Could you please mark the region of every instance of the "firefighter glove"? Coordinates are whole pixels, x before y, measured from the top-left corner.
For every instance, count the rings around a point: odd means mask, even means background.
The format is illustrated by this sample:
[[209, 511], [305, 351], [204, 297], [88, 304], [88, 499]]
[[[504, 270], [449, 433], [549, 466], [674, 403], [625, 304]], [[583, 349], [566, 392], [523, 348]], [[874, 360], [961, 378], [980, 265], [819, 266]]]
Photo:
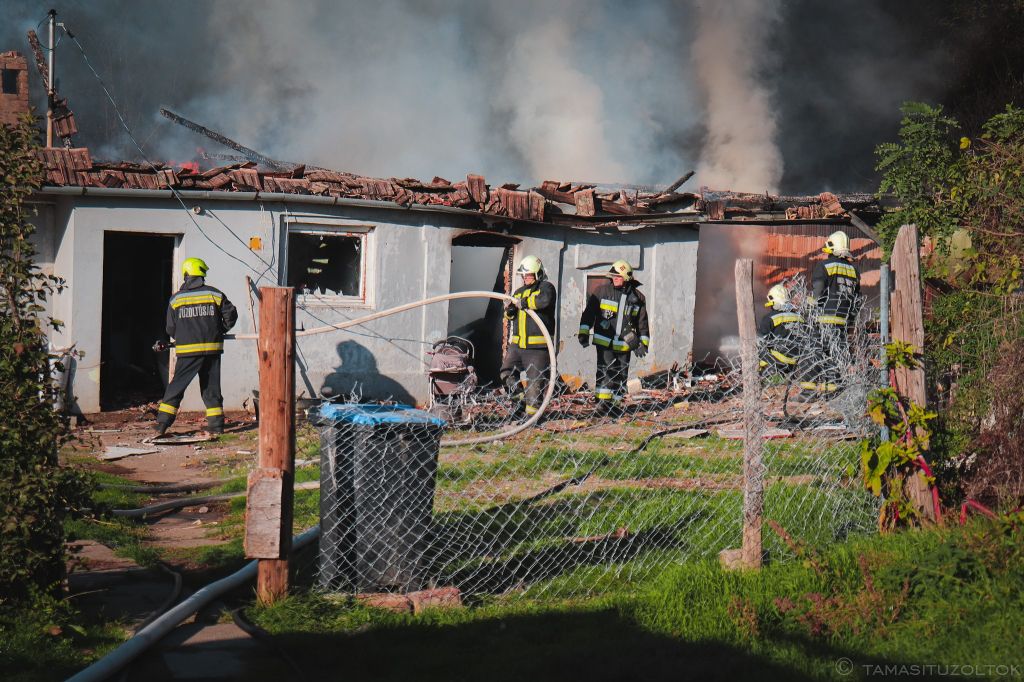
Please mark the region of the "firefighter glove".
[[648, 347], [641, 343], [634, 349], [634, 353], [635, 353], [637, 357], [642, 358], [646, 356], [648, 351]]
[[518, 307], [510, 303], [505, 306], [505, 313], [506, 317], [510, 318], [515, 317], [518, 311]]
[[590, 335], [582, 333], [578, 335], [578, 339], [581, 346], [585, 348], [589, 346], [590, 342]]

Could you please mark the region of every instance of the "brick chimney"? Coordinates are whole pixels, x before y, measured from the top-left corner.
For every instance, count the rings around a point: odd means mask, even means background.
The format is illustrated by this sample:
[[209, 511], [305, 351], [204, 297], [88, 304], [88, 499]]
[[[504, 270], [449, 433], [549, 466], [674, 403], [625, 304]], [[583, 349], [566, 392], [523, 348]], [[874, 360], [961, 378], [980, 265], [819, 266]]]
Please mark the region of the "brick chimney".
[[28, 74], [26, 58], [16, 51], [0, 52], [0, 124], [15, 124], [20, 116], [29, 112]]

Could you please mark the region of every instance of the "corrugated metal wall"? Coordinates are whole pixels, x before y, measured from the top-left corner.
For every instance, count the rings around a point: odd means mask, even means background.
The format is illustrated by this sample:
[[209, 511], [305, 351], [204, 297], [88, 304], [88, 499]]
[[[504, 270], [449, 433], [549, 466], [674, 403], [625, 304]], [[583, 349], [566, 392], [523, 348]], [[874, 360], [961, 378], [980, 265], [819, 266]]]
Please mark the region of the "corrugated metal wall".
[[855, 227], [830, 224], [800, 224], [796, 225], [766, 225], [762, 254], [755, 261], [755, 277], [767, 287], [801, 273], [808, 278], [814, 263], [826, 256], [820, 251], [828, 235], [842, 228], [851, 237], [851, 249], [861, 273], [861, 284], [863, 292], [871, 302], [877, 298], [881, 249]]

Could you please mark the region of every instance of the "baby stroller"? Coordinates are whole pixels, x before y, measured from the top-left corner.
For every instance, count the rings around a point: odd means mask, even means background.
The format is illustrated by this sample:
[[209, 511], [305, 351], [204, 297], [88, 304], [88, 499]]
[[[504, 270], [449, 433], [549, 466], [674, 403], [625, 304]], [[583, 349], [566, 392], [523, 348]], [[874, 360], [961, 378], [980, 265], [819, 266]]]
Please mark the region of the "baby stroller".
[[439, 417], [453, 423], [459, 423], [468, 417], [463, 414], [462, 406], [477, 387], [478, 381], [474, 367], [470, 364], [475, 354], [475, 346], [467, 339], [456, 336], [449, 336], [434, 343], [431, 350], [427, 353], [431, 358], [428, 374], [430, 385], [431, 403], [429, 411]]

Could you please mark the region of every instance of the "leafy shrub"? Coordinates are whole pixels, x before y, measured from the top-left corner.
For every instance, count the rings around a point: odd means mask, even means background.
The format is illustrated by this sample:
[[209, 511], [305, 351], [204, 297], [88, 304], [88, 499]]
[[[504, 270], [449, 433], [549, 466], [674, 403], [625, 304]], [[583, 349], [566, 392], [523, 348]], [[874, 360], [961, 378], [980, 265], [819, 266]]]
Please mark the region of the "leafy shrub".
[[[77, 504], [85, 487], [81, 476], [58, 465], [58, 448], [69, 437], [66, 419], [53, 408], [57, 393], [51, 377], [52, 361], [41, 316], [46, 298], [61, 287], [59, 278], [43, 274], [33, 262], [35, 250], [30, 239], [34, 229], [29, 219], [31, 208], [26, 200], [41, 183], [42, 171], [34, 152], [36, 132], [29, 117], [16, 126], [0, 126], [0, 526], [0, 602], [13, 598], [25, 598], [38, 588], [51, 589], [58, 584], [64, 573], [62, 521], [68, 509]], [[60, 327], [58, 321], [48, 320], [49, 326]]]

